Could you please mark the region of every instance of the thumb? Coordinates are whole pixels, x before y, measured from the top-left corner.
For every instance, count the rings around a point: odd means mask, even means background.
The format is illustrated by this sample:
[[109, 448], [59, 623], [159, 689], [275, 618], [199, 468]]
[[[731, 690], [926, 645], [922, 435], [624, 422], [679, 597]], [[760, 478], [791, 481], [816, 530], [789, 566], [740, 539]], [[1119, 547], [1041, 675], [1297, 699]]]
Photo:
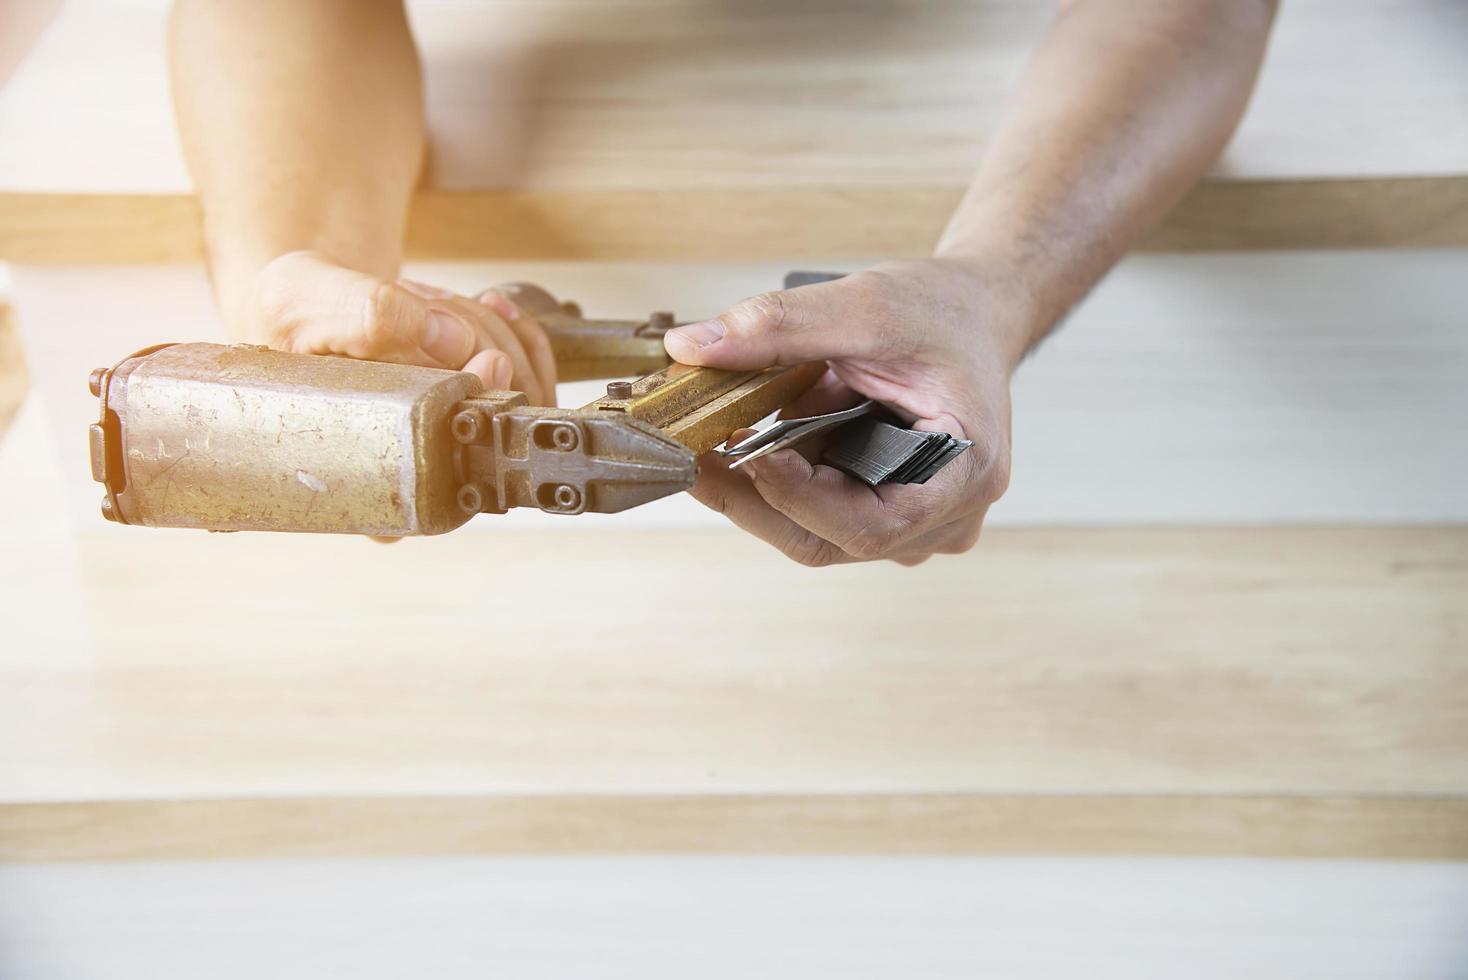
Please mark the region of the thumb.
[[274, 322], [275, 333], [289, 339], [288, 350], [459, 369], [475, 350], [474, 327], [444, 304], [437, 303], [397, 284], [327, 262], [309, 254], [278, 270], [266, 288], [262, 312]]
[[719, 368], [750, 370], [855, 355], [854, 334], [845, 328], [854, 321], [847, 307], [851, 306], [848, 287], [840, 281], [766, 293], [743, 301], [717, 317], [675, 328], [665, 334], [665, 346], [670, 356], [682, 363]]

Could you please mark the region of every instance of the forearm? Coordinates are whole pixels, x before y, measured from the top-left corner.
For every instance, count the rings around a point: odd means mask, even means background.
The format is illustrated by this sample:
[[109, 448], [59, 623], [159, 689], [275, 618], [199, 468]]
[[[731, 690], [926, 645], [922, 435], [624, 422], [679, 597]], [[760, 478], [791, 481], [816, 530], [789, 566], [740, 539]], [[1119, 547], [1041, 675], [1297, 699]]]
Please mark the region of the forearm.
[[1244, 110], [1264, 51], [1275, 4], [1266, 0], [1075, 0], [1064, 3], [1025, 71], [975, 179], [938, 246], [937, 256], [983, 268], [1004, 283], [1027, 314], [1003, 326], [1010, 363], [1016, 363], [1208, 168], [1227, 141]]
[[423, 159], [424, 127], [419, 63], [400, 2], [385, 0], [177, 0], [171, 17], [170, 52], [175, 106], [183, 148], [201, 198], [211, 271], [225, 318], [234, 319], [247, 302], [253, 276], [275, 256], [299, 249], [318, 250], [345, 266], [388, 278], [397, 272], [409, 201]]

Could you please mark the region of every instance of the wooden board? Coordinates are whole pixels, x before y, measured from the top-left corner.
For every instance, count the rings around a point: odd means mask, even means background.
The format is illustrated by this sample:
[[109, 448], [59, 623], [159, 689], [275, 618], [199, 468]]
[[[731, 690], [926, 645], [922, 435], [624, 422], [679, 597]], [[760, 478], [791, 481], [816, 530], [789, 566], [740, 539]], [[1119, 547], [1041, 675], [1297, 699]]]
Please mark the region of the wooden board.
[[692, 854], [853, 854], [934, 855], [986, 854], [1165, 855], [1468, 860], [1468, 799], [1191, 796], [986, 796], [939, 794], [884, 796], [824, 795], [393, 797], [88, 801], [0, 805], [0, 862], [381, 857], [440, 855]]
[[[924, 4], [920, 11], [879, 4], [725, 5], [642, 0], [601, 5], [593, 18], [578, 3], [412, 4], [413, 23], [424, 55], [433, 146], [432, 187], [416, 203], [408, 251], [421, 258], [737, 261], [747, 259], [923, 254], [930, 249], [995, 123], [1006, 90], [1050, 14], [1049, 6], [1016, 0]], [[1453, 0], [1375, 0], [1343, 6], [1334, 0], [1298, 0], [1283, 7], [1258, 92], [1246, 121], [1214, 175], [1147, 244], [1161, 249], [1350, 248], [1468, 245], [1468, 83], [1450, 39], [1468, 29], [1468, 9]], [[0, 98], [0, 259], [34, 262], [190, 262], [200, 255], [196, 210], [173, 132], [162, 42], [165, 3], [65, 7]]]
[[[503, 0], [481, 3], [410, 0], [411, 17], [425, 65], [435, 188], [458, 190], [509, 188], [546, 190], [795, 188], [829, 186], [952, 187], [967, 181], [1000, 113], [1004, 95], [1055, 8], [1032, 0], [939, 0], [909, 5], [830, 0], [814, 3], [709, 3], [696, 0], [603, 0], [592, 11], [581, 0]], [[1468, 9], [1458, 0], [1293, 0], [1282, 5], [1257, 93], [1241, 129], [1218, 166], [1218, 176], [1243, 180], [1468, 175], [1468, 74], [1462, 71], [1462, 38], [1468, 35]], [[0, 96], [0, 190], [36, 193], [185, 193], [190, 186], [173, 131], [164, 46], [167, 0], [134, 0], [125, 4], [67, 4]]]
[[[961, 194], [962, 188], [852, 187], [784, 189], [421, 192], [415, 200], [406, 247], [409, 257], [422, 260], [558, 260], [735, 262], [772, 258], [821, 260], [928, 255]], [[1141, 246], [1148, 251], [1191, 251], [1421, 247], [1468, 247], [1468, 176], [1371, 180], [1203, 182]], [[189, 196], [0, 194], [0, 260], [29, 263], [147, 263], [196, 261], [203, 257], [197, 202]]]
[[158, 798], [479, 794], [733, 794], [1468, 795], [1468, 528], [994, 530], [974, 553], [907, 570], [885, 564], [805, 570], [735, 531], [465, 533], [383, 547], [356, 539], [208, 534], [120, 528], [71, 543], [20, 530], [8, 536], [0, 614], [16, 644], [0, 662], [0, 798], [10, 802]]
[[[910, 572], [880, 567], [805, 572], [730, 532], [485, 531], [381, 550], [360, 542], [54, 532], [56, 488], [7, 508], [0, 586], [0, 836], [16, 858], [663, 852], [1197, 853], [1460, 857], [1468, 783], [1464, 528], [994, 530], [976, 554]], [[631, 2], [591, 19], [579, 3], [420, 4], [412, 15], [427, 57], [435, 187], [416, 201], [409, 247], [415, 259], [738, 261], [920, 254], [930, 246], [991, 127], [1000, 96], [1049, 10], [1029, 2], [931, 5], [919, 16], [880, 5], [720, 5]], [[1466, 245], [1468, 150], [1456, 0], [1287, 3], [1252, 114], [1215, 173], [1146, 244], [1161, 251]], [[123, 7], [70, 5], [0, 98], [0, 256], [35, 263], [197, 262], [197, 211], [172, 138], [160, 45], [161, 2]], [[1402, 452], [1446, 456], [1455, 351], [1440, 301], [1394, 281], [1380, 288], [1416, 297], [1408, 335], [1393, 331], [1389, 380], [1426, 396], [1370, 401], [1381, 432], [1400, 424]], [[60, 405], [79, 397], [81, 376], [57, 350], [86, 346], [65, 330], [84, 298], [60, 289], [72, 308], [33, 327]], [[1318, 361], [1298, 385], [1271, 385], [1297, 421], [1317, 412], [1342, 431], [1353, 425]], [[1349, 486], [1320, 494], [1326, 515], [1362, 513], [1358, 474], [1273, 441], [1267, 452]], [[1218, 372], [1260, 379], [1263, 341], [1201, 330], [1193, 350], [1218, 349]], [[1354, 325], [1339, 359], [1377, 358], [1380, 318]], [[1020, 397], [1095, 413], [1082, 385], [1070, 385], [1076, 406], [1022, 380]], [[1378, 478], [1442, 483], [1446, 467], [1402, 468], [1393, 457]], [[1402, 491], [1403, 521], [1452, 512]], [[1070, 369], [1084, 375], [1108, 355], [1080, 344]], [[90, 289], [115, 304], [126, 291], [91, 269]], [[1154, 523], [1168, 494], [1130, 494]], [[1169, 372], [1145, 342], [1137, 371]], [[1238, 447], [1205, 439], [1196, 454], [1226, 455]], [[1273, 432], [1278, 404], [1251, 419]], [[1235, 388], [1194, 384], [1202, 401]], [[152, 319], [186, 329], [195, 313]], [[1432, 377], [1406, 370], [1426, 356]]]

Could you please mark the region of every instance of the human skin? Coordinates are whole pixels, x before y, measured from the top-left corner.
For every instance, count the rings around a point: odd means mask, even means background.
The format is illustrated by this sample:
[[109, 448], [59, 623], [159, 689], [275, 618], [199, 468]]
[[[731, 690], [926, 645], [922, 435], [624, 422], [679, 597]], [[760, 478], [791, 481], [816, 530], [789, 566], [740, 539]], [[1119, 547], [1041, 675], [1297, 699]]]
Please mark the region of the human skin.
[[523, 390], [533, 404], [554, 404], [555, 368], [548, 340], [535, 319], [492, 290], [473, 298], [398, 278], [408, 205], [425, 157], [425, 129], [420, 65], [401, 2], [392, 0], [180, 0], [172, 8], [169, 45], [173, 96], [181, 141], [202, 202], [210, 271], [219, 305], [231, 338], [299, 352], [337, 355], [472, 371], [490, 388]]
[[[841, 280], [752, 298], [715, 318], [668, 333], [669, 354], [688, 364], [744, 369], [825, 358], [827, 378], [788, 412], [820, 411], [872, 397], [924, 427], [974, 440], [975, 445], [923, 486], [869, 487], [787, 449], [733, 470], [707, 456], [693, 495], [805, 565], [888, 558], [909, 564], [974, 546], [989, 506], [1006, 491], [1010, 468], [1010, 378], [1022, 358], [1209, 167], [1238, 123], [1257, 75], [1276, 7], [1274, 0], [1063, 0], [1011, 98], [971, 185], [930, 259], [884, 263]], [[425, 152], [420, 68], [400, 1], [390, 0], [176, 0], [171, 26], [171, 58], [179, 133], [203, 203], [211, 275], [232, 336], [287, 349], [473, 370], [492, 388], [515, 387], [544, 405], [554, 398], [554, 367], [543, 330], [493, 291], [472, 299], [396, 279], [408, 204]]]
[[756, 296], [715, 318], [669, 332], [665, 346], [679, 362], [746, 370], [825, 358], [830, 370], [817, 389], [786, 411], [795, 416], [843, 408], [867, 397], [888, 405], [919, 427], [974, 440], [974, 445], [923, 486], [868, 486], [788, 448], [733, 469], [717, 458], [704, 463], [693, 496], [798, 561], [812, 566], [882, 558], [915, 565], [937, 553], [961, 553], [976, 545], [986, 512], [1008, 487], [1010, 468], [1010, 378], [1022, 359], [1209, 167], [1235, 128], [1254, 85], [1277, 4], [1263, 0], [1073, 0], [1063, 3], [1031, 58], [968, 191], [929, 260], [884, 263], [841, 280]]

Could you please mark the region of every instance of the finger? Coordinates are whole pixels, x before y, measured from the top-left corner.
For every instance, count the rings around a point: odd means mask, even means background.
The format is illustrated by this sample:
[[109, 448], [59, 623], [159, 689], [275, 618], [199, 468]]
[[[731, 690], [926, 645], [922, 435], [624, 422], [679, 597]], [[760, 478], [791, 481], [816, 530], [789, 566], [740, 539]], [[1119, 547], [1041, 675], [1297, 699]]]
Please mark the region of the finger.
[[464, 366], [463, 370], [479, 377], [487, 391], [510, 391], [511, 387], [514, 367], [511, 358], [501, 350], [484, 350], [473, 356]]
[[[504, 334], [477, 310], [471, 310], [483, 341], [492, 344], [494, 349], [483, 349], [469, 358], [462, 369], [479, 376], [487, 390], [513, 390], [515, 362], [514, 353], [505, 351]], [[554, 361], [550, 356], [548, 342], [538, 324], [533, 324], [533, 333], [539, 333], [551, 364], [550, 387], [545, 387], [545, 374], [526, 359], [526, 374], [535, 378], [540, 385], [528, 384], [527, 399], [536, 404], [554, 403]], [[449, 290], [408, 279], [399, 279], [399, 285], [420, 297], [461, 308], [458, 303], [465, 298]], [[512, 312], [519, 319], [519, 311], [512, 303], [502, 298], [500, 304], [484, 303], [494, 313]], [[511, 325], [510, 330], [523, 347], [525, 338], [532, 330], [517, 330]]]
[[[468, 359], [482, 347], [480, 340], [483, 332], [472, 315], [467, 316], [457, 303], [463, 299], [452, 291], [407, 279], [399, 279], [395, 285], [428, 303], [426, 318], [419, 345], [444, 366], [456, 370], [461, 369]], [[466, 347], [462, 327], [467, 327], [468, 342]]]
[[844, 280], [767, 293], [744, 301], [717, 317], [675, 328], [664, 335], [667, 352], [679, 362], [730, 369], [756, 369], [774, 365], [787, 365], [829, 358], [870, 356], [885, 342], [879, 335], [883, 322], [870, 306], [871, 283], [860, 274]]
[[532, 367], [547, 399], [545, 403], [552, 406], [556, 404], [557, 373], [554, 353], [548, 336], [537, 319], [495, 288], [480, 293], [477, 300], [489, 307], [505, 321], [516, 335], [527, 353]]
[[436, 299], [449, 299], [457, 295], [454, 291], [413, 280], [405, 278], [398, 278], [397, 283], [404, 288], [425, 299], [431, 300]]
[[262, 331], [274, 347], [304, 353], [327, 354], [458, 369], [473, 351], [474, 331], [469, 322], [450, 314], [431, 319], [428, 303], [402, 287], [338, 265], [311, 253], [291, 253], [276, 260], [262, 273], [256, 297], [256, 316]]
[[493, 289], [513, 302], [517, 308], [537, 318], [558, 313], [569, 312], [568, 308], [577, 309], [576, 304], [572, 303], [563, 304], [543, 288], [529, 282], [510, 282], [497, 285]]
[[700, 464], [699, 476], [690, 494], [702, 504], [722, 514], [737, 526], [772, 545], [797, 562], [813, 568], [852, 560], [841, 549], [811, 533], [776, 511], [758, 495], [748, 479], [736, 472], [731, 472], [723, 462], [715, 457], [706, 457]]
[[772, 507], [811, 532], [839, 546], [854, 557], [866, 560], [887, 557], [896, 553], [921, 534], [943, 522], [955, 506], [954, 494], [927, 485], [871, 488], [829, 466], [810, 463], [796, 451], [784, 450], [751, 462], [742, 469], [749, 471], [756, 490]]
[[722, 444], [726, 447], [732, 447], [737, 445], [744, 440], [757, 433], [758, 430], [751, 428], [741, 428], [735, 430], [728, 435]]
[[473, 319], [481, 333], [481, 349], [496, 348], [511, 358], [514, 368], [511, 387], [524, 393], [531, 405], [546, 405], [547, 395], [530, 363], [528, 354], [516, 334], [500, 316], [487, 306], [465, 297], [456, 297], [452, 300], [443, 301], [451, 304], [455, 310]]
[[898, 551], [889, 556], [890, 560], [909, 566], [917, 565], [939, 554], [955, 555], [970, 551], [979, 541], [982, 524], [988, 508], [984, 507], [977, 515], [967, 516], [934, 529], [901, 546]]

